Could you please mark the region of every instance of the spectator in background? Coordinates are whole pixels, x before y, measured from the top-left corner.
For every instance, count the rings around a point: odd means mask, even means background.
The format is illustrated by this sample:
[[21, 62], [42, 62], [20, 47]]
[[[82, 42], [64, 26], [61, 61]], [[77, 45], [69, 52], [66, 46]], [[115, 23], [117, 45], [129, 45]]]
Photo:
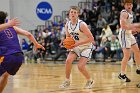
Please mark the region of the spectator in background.
[[105, 60], [109, 57], [110, 53], [109, 55], [110, 51], [110, 44], [107, 37], [105, 37], [101, 39], [100, 47], [99, 45], [96, 50], [94, 52], [92, 56], [94, 57], [97, 53], [102, 53], [103, 55], [103, 62], [105, 62]]
[[41, 35], [44, 37], [42, 38], [46, 38], [49, 34], [50, 36], [51, 32], [50, 33], [47, 27], [46, 29], [44, 29], [41, 33]]
[[118, 36], [120, 28], [120, 27], [119, 23], [116, 27], [115, 31], [113, 31], [113, 34], [117, 36]]
[[103, 15], [99, 15], [98, 18], [96, 28], [97, 28], [96, 32], [97, 30], [97, 35], [100, 35], [102, 31], [102, 30], [105, 26], [107, 24], [106, 20], [101, 16]]
[[59, 47], [59, 42], [57, 36], [56, 38], [56, 34], [53, 28], [51, 31], [50, 40], [51, 52], [53, 54], [55, 54], [57, 51]]
[[27, 46], [29, 46], [26, 40], [23, 38], [21, 41], [21, 47], [23, 52], [25, 56], [24, 59], [26, 64], [28, 58], [27, 54], [29, 54], [27, 52], [29, 47]]
[[117, 61], [113, 59], [115, 54], [117, 54], [117, 59], [120, 60], [121, 60], [121, 56], [122, 50], [120, 46], [119, 40], [117, 39], [115, 35], [112, 35], [112, 37], [110, 43], [110, 54], [111, 60], [112, 62]]
[[140, 6], [136, 11], [136, 19], [139, 23], [140, 19]]
[[109, 42], [111, 40], [112, 32], [109, 25], [107, 23], [104, 28], [103, 28], [100, 36], [98, 37], [103, 38], [108, 38]]
[[118, 11], [119, 12], [121, 12], [122, 9], [124, 9], [124, 3], [122, 2], [118, 2], [118, 7], [117, 5]]
[[22, 39], [21, 43], [22, 41], [22, 49], [23, 51], [27, 51], [28, 50], [28, 46], [29, 46], [26, 40], [24, 39]]

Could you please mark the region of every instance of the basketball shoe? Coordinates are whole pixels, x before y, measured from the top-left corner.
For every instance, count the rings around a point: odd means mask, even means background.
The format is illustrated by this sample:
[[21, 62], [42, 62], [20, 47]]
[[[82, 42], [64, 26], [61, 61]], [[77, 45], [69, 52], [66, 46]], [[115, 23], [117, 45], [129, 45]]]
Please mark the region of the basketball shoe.
[[139, 89], [140, 87], [140, 83], [136, 85]]
[[140, 70], [138, 68], [136, 71], [137, 74], [140, 74]]
[[118, 77], [120, 79], [123, 81], [127, 82], [131, 82], [131, 80], [124, 74], [125, 75], [121, 75], [121, 72]]
[[90, 89], [93, 87], [94, 81], [92, 80], [88, 80], [86, 83], [85, 87], [83, 88]]
[[68, 88], [70, 85], [70, 81], [66, 80], [58, 87], [61, 88]]

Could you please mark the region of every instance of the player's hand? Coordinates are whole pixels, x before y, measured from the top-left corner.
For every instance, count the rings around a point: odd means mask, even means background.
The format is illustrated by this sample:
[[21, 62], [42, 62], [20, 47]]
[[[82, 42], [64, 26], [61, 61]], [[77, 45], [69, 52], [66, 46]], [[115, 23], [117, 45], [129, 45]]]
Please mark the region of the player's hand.
[[38, 49], [46, 50], [45, 49], [41, 44], [36, 44], [35, 47], [35, 51]]
[[134, 35], [138, 33], [138, 31], [132, 31], [133, 36]]
[[9, 19], [8, 23], [11, 27], [14, 26], [19, 26], [20, 24], [19, 20], [16, 18], [14, 18], [10, 20]]
[[132, 30], [132, 33], [138, 31], [138, 29], [134, 27], [130, 30]]
[[71, 45], [71, 48], [69, 49], [74, 49], [72, 48], [76, 47], [80, 45], [77, 41], [75, 44]]

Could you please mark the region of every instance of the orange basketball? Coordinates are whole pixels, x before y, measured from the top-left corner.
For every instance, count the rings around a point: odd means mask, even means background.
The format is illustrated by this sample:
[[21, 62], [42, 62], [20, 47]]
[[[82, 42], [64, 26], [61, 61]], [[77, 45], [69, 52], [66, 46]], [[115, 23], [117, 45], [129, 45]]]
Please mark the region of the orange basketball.
[[66, 37], [66, 39], [64, 39], [63, 44], [66, 49], [68, 49], [72, 48], [72, 46], [70, 46], [75, 44], [75, 40], [74, 39], [70, 37]]

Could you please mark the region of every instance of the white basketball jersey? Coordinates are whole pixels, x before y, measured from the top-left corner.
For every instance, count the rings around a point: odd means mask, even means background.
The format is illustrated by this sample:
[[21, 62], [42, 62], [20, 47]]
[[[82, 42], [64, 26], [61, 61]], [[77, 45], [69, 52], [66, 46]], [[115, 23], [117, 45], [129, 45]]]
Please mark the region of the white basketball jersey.
[[[124, 9], [125, 10], [120, 11], [122, 12], [120, 13], [125, 12], [128, 14], [128, 17], [126, 21], [128, 21], [125, 23], [129, 24], [133, 23], [133, 18], [134, 20], [133, 15], [133, 13], [130, 13]], [[120, 30], [125, 30], [126, 35], [127, 34], [130, 34], [131, 32], [131, 30], [128, 30], [122, 29]]]
[[[80, 23], [84, 21], [81, 20], [78, 20], [76, 24], [74, 25], [73, 26], [70, 20], [68, 23], [68, 31], [72, 38], [77, 42], [78, 41], [82, 41], [88, 39], [88, 38], [83, 32], [81, 28], [80, 30]], [[88, 46], [92, 44], [90, 42], [79, 46], [80, 47], [84, 46]]]
[[[122, 29], [122, 27], [119, 32], [119, 36], [118, 36], [120, 44], [122, 48], [132, 48], [130, 47], [136, 43], [136, 41], [133, 35], [132, 34], [131, 30]], [[128, 15], [127, 19], [126, 22], [127, 20], [126, 25], [133, 23], [133, 14], [126, 11], [127, 10], [122, 10], [121, 13], [124, 12], [126, 12]]]

